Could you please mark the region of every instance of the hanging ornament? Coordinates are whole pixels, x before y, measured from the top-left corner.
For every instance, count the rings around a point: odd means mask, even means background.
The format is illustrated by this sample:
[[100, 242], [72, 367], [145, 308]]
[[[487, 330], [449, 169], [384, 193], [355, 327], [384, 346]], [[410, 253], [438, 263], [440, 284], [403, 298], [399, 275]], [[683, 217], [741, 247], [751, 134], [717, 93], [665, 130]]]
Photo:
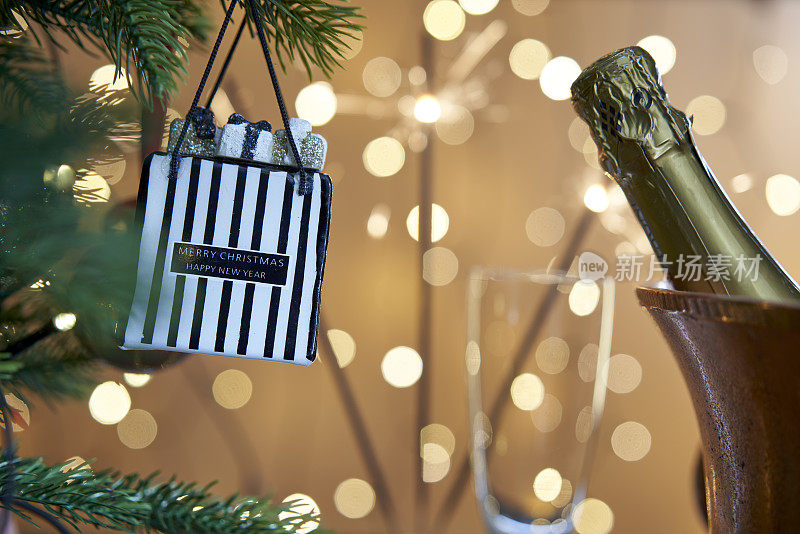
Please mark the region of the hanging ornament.
[[135, 290], [124, 333], [123, 351], [138, 354], [150, 351], [211, 354], [282, 361], [308, 366], [315, 358], [320, 293], [328, 239], [332, 187], [330, 178], [321, 172], [328, 146], [323, 137], [311, 132], [310, 122], [288, 118], [259, 16], [254, 19], [281, 113], [284, 128], [273, 135], [269, 121], [251, 122], [234, 112], [222, 128], [215, 127], [213, 112], [197, 105], [236, 1], [231, 3], [186, 120], [177, 119], [171, 124], [169, 152], [150, 154], [144, 163], [137, 210], [141, 236]]

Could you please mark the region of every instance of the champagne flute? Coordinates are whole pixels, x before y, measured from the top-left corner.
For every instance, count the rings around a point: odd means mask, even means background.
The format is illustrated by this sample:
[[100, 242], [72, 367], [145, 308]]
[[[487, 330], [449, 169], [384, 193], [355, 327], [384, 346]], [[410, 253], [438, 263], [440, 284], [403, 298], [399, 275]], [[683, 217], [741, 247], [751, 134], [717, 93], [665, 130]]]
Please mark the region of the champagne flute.
[[614, 281], [611, 277], [580, 278], [563, 273], [510, 271], [477, 267], [472, 270], [468, 290], [466, 366], [471, 427], [472, 464], [476, 495], [488, 531], [493, 534], [568, 533], [585, 521], [613, 521], [594, 508], [588, 513], [587, 487], [596, 449], [597, 434], [604, 408], [613, 321]]

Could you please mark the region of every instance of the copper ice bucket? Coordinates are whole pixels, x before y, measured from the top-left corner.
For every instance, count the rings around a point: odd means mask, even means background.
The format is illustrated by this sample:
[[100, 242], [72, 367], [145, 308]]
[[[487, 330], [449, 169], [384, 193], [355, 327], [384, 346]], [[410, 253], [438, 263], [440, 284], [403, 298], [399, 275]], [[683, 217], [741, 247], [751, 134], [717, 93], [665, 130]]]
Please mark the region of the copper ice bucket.
[[678, 362], [691, 395], [698, 420], [702, 441], [707, 503], [711, 533], [800, 533], [800, 307], [707, 294], [639, 287], [637, 293], [640, 304], [648, 310], [666, 338]]

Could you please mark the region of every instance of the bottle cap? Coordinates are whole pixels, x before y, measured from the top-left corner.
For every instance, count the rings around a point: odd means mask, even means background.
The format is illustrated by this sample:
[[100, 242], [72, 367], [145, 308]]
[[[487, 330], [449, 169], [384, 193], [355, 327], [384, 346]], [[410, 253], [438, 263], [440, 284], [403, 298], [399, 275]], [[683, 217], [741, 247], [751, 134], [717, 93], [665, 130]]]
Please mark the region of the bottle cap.
[[601, 58], [584, 70], [575, 81], [571, 88], [573, 105], [578, 115], [588, 124], [593, 138], [597, 144], [601, 166], [621, 183], [634, 176], [641, 175], [643, 170], [672, 149], [692, 144], [689, 121], [684, 113], [673, 108], [662, 86], [660, 75], [650, 54], [637, 45], [616, 51]]

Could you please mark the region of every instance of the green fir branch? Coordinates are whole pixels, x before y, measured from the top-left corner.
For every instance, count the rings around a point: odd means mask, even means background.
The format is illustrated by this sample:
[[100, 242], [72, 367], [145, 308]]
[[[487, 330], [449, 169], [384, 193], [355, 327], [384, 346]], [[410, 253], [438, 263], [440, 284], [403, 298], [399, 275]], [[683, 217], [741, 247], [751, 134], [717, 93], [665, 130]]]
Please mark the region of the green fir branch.
[[0, 41], [0, 105], [8, 110], [12, 109], [20, 115], [30, 116], [32, 112], [39, 118], [42, 113], [51, 113], [57, 111], [67, 97], [67, 91], [59, 75], [52, 70], [47, 59], [42, 56], [40, 51], [23, 42]]
[[[222, 500], [209, 493], [213, 484], [202, 486], [173, 479], [158, 483], [156, 474], [143, 478], [136, 474], [122, 476], [114, 471], [93, 472], [88, 462], [78, 466], [58, 465], [49, 467], [39, 458], [10, 460], [0, 463], [0, 493], [4, 493], [11, 470], [16, 475], [13, 488], [15, 502], [23, 502], [40, 507], [78, 531], [83, 524], [134, 533], [137, 528], [171, 534], [209, 533], [213, 534], [260, 533], [282, 533], [291, 534], [310, 521], [318, 522], [320, 518], [308, 514], [290, 513], [281, 518], [280, 514], [292, 509], [297, 503], [277, 504], [266, 498], [240, 498], [235, 495]], [[35, 518], [18, 506], [11, 506], [13, 512], [24, 519], [35, 523]]]

